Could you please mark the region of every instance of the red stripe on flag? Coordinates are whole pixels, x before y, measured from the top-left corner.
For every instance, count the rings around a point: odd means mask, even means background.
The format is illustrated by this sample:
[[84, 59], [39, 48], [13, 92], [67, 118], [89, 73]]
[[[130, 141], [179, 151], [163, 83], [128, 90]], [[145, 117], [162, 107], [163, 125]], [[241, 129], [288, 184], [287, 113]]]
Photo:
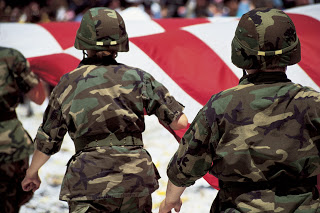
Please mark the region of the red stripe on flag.
[[320, 21], [317, 20], [308, 16], [296, 14], [288, 14], [294, 23], [295, 24], [297, 33], [300, 40], [301, 46], [301, 62], [298, 63], [301, 67], [319, 87], [320, 85], [320, 77], [319, 72], [320, 62], [319, 58], [320, 48], [320, 43], [318, 41], [320, 34]]
[[155, 21], [157, 23], [167, 31], [175, 29], [179, 29], [179, 28], [193, 25], [205, 23], [210, 23], [208, 19], [204, 18], [191, 19], [187, 19], [183, 18], [184, 19], [178, 18], [169, 18], [167, 19], [156, 19], [152, 20]]
[[205, 173], [207, 174], [202, 177], [214, 188], [218, 190], [220, 189], [219, 184], [219, 179], [212, 175], [208, 173]]
[[219, 56], [202, 41], [193, 35], [183, 30], [175, 30], [164, 33], [141, 37], [131, 38], [130, 41], [137, 45], [142, 50], [170, 76], [176, 83], [194, 99], [203, 105], [207, 102], [212, 95], [220, 91], [234, 86], [238, 84], [238, 79], [226, 64], [221, 60]]
[[60, 53], [62, 54], [56, 54], [37, 57], [28, 58], [32, 71], [36, 73], [39, 77], [50, 84], [54, 86], [58, 83], [60, 79], [64, 74], [73, 70], [77, 67], [80, 61], [80, 60], [68, 54]]
[[[181, 139], [190, 126], [190, 123], [188, 123], [187, 127], [183, 129], [178, 130], [174, 130], [175, 134]], [[180, 140], [179, 141], [180, 143]]]
[[79, 29], [80, 23], [78, 22], [51, 22], [49, 23], [43, 23], [38, 25], [40, 25], [52, 34], [53, 37], [55, 38], [62, 48], [62, 49], [66, 49], [72, 47], [74, 44], [76, 34], [78, 27]]

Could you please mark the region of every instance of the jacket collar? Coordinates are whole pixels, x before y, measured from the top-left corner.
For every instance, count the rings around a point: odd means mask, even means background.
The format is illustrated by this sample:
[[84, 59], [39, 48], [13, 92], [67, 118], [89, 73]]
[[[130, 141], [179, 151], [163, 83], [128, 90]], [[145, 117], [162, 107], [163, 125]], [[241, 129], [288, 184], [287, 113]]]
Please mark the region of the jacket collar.
[[117, 65], [118, 63], [114, 58], [110, 56], [107, 56], [102, 58], [94, 57], [84, 58], [80, 63], [78, 67], [85, 65], [99, 65], [97, 66], [102, 65], [106, 66], [109, 65]]
[[245, 75], [240, 79], [239, 84], [246, 84], [250, 83], [257, 84], [270, 84], [282, 82], [290, 82], [292, 81], [288, 79], [286, 73], [282, 72], [260, 72], [252, 74], [246, 75]]

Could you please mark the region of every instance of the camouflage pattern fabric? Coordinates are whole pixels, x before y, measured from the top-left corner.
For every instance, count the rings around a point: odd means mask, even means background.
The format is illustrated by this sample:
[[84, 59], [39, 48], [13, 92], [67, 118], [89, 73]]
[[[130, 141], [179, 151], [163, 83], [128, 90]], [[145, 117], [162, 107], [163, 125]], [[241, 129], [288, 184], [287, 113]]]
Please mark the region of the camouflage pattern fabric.
[[76, 213], [83, 213], [87, 212], [94, 213], [106, 212], [113, 213], [151, 213], [152, 211], [152, 199], [150, 194], [149, 196], [143, 197], [136, 197], [116, 198], [112, 198], [103, 200], [93, 201], [70, 201], [68, 202], [69, 208], [69, 212]]
[[25, 159], [10, 163], [0, 164], [0, 198], [1, 196], [0, 203], [0, 212], [7, 213], [18, 213], [21, 206], [26, 203], [31, 199], [33, 195], [33, 191], [26, 192], [22, 190], [21, 183], [25, 176], [27, 168], [29, 167], [29, 157], [26, 157]]
[[[48, 106], [45, 112], [43, 122], [38, 131], [35, 141], [36, 148], [47, 155], [51, 155], [60, 150], [64, 135], [68, 132], [71, 138], [75, 141], [79, 138], [112, 133], [125, 133], [129, 135], [133, 133], [141, 133], [145, 130], [144, 117], [144, 110], [149, 115], [156, 115], [163, 124], [168, 125], [180, 115], [184, 107], [171, 96], [163, 85], [158, 82], [148, 73], [139, 69], [120, 64], [109, 56], [101, 60], [94, 58], [84, 59], [78, 68], [62, 77], [59, 83], [54, 89], [51, 95]], [[70, 162], [63, 183], [59, 199], [66, 200], [91, 200], [102, 199], [111, 197], [118, 198], [131, 196], [136, 197], [147, 196], [158, 188], [158, 174], [147, 151], [138, 146], [107, 146], [89, 148], [77, 153]]]
[[319, 212], [320, 197], [313, 191], [315, 188], [314, 184], [312, 189], [297, 185], [292, 194], [293, 188], [278, 194], [274, 190], [266, 189], [247, 190], [252, 183], [266, 183], [278, 180], [286, 180], [278, 182], [278, 186], [285, 185], [289, 182], [295, 183], [320, 174], [320, 158], [319, 154], [320, 140], [320, 94], [313, 89], [289, 82], [285, 73], [259, 73], [246, 76], [242, 78], [239, 85], [214, 95], [199, 112], [181, 141], [178, 149], [168, 165], [167, 173], [170, 180], [177, 186], [190, 186], [209, 171], [223, 182], [246, 183], [248, 188], [243, 187], [242, 193], [238, 189], [220, 190], [213, 206], [212, 212]]
[[151, 157], [146, 150], [135, 146], [114, 146], [110, 147], [106, 147], [88, 148], [76, 155], [69, 165], [64, 178], [60, 195], [60, 200], [99, 200], [107, 198], [138, 197], [146, 196], [150, 194], [158, 188], [158, 180], [160, 177], [152, 161]]
[[237, 67], [245, 69], [257, 69], [262, 70], [288, 66], [298, 63], [301, 59], [301, 51], [300, 42], [298, 38], [294, 24], [288, 15], [281, 10], [268, 8], [257, 8], [243, 15], [238, 24], [232, 44], [232, 61]]
[[[0, 47], [0, 111], [3, 116], [9, 113], [13, 113], [18, 105], [20, 100], [19, 98], [22, 93], [27, 93], [32, 88], [40, 82], [37, 77], [29, 68], [29, 64], [23, 55], [17, 50], [9, 48]], [[15, 118], [0, 122], [0, 163], [6, 163], [21, 160], [30, 155], [33, 151], [32, 141], [23, 128], [22, 124]]]
[[28, 156], [32, 154], [34, 149], [32, 142], [32, 140], [29, 135], [24, 129], [21, 123], [18, 119], [12, 119], [12, 120], [0, 122], [0, 162], [3, 163], [14, 162], [23, 159]]
[[76, 49], [83, 50], [94, 50], [101, 51], [103, 50], [121, 52], [125, 52], [129, 51], [129, 43], [124, 21], [123, 20], [119, 13], [114, 10], [108, 8], [102, 7], [96, 7], [88, 10], [83, 16], [79, 29], [78, 29], [74, 45]]

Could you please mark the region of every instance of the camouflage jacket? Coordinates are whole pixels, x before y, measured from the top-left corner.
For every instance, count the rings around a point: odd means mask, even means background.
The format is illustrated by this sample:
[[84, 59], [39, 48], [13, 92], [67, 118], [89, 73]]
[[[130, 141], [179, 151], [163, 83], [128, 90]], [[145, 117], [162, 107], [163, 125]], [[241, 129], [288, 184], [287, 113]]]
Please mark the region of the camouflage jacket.
[[[313, 198], [313, 193], [303, 187], [298, 191], [298, 183], [310, 177], [314, 177], [320, 173], [320, 157], [319, 153], [320, 139], [320, 94], [312, 89], [290, 82], [284, 73], [260, 73], [247, 76], [241, 79], [239, 85], [214, 95], [199, 112], [181, 141], [178, 149], [172, 158], [167, 169], [168, 178], [177, 186], [190, 186], [197, 180], [209, 172], [224, 182], [233, 183], [241, 183], [237, 189], [233, 188], [220, 190], [213, 206], [216, 212], [294, 212], [315, 212], [319, 205], [319, 198]], [[277, 180], [283, 180], [277, 186], [285, 185], [289, 182], [297, 184], [295, 188], [283, 187], [288, 191], [281, 191], [280, 195], [276, 193], [274, 188], [265, 186]], [[250, 190], [251, 185], [257, 186], [256, 182], [260, 182], [263, 189]], [[315, 189], [314, 184], [311, 189]]]
[[[59, 83], [54, 89], [50, 98], [48, 107], [45, 112], [43, 122], [38, 131], [35, 141], [37, 149], [46, 154], [51, 155], [59, 151], [65, 134], [68, 133], [75, 143], [81, 138], [88, 138], [88, 143], [92, 141], [90, 137], [109, 133], [130, 135], [136, 133], [141, 133], [145, 130], [144, 117], [144, 110], [149, 115], [155, 114], [164, 124], [168, 125], [181, 114], [184, 107], [169, 94], [166, 88], [145, 71], [122, 64], [117, 63], [114, 59], [107, 57], [103, 61], [91, 58], [83, 60], [78, 68], [62, 77]], [[138, 146], [104, 146], [100, 147], [91, 147], [77, 153], [71, 160], [64, 178], [60, 195], [61, 200], [92, 200], [113, 197], [118, 198], [132, 196], [138, 197], [148, 195], [158, 188], [158, 173], [152, 162], [151, 157], [146, 150]]]
[[20, 95], [23, 93], [27, 93], [33, 87], [39, 83], [37, 76], [30, 70], [28, 61], [25, 58], [19, 51], [9, 48], [0, 47], [0, 111], [1, 115], [0, 128], [0, 161], [1, 163], [21, 160], [32, 154], [33, 150], [32, 142], [30, 138], [20, 122], [17, 118], [3, 119], [2, 118], [9, 114], [14, 112], [20, 101]]

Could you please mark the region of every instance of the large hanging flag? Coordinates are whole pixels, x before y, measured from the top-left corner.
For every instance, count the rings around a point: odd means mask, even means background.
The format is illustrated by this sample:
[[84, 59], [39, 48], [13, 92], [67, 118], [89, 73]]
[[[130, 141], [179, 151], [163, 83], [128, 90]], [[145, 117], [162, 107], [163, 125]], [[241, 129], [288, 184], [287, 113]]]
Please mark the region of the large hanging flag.
[[[238, 18], [226, 17], [218, 18], [176, 19], [164, 19], [136, 21], [125, 20], [130, 42], [130, 51], [126, 53], [120, 53], [116, 61], [132, 66], [138, 67], [150, 73], [167, 87], [173, 96], [186, 106], [185, 112], [191, 122], [196, 114], [212, 95], [220, 91], [237, 85], [242, 74], [241, 70], [233, 65], [231, 61], [231, 42], [238, 22]], [[80, 24], [76, 22], [68, 22], [54, 23], [34, 24], [0, 23], [0, 45], [14, 48], [22, 52], [28, 59], [34, 72], [51, 85], [56, 85], [62, 75], [76, 68], [83, 56], [81, 51], [77, 50], [73, 47], [76, 31]], [[294, 82], [309, 86], [319, 91], [320, 81], [320, 44], [318, 40], [320, 36], [320, 3], [308, 6], [300, 7], [286, 11], [295, 24], [302, 48], [302, 59], [300, 63], [289, 67], [287, 73], [288, 77]], [[205, 178], [210, 185], [218, 189], [218, 181], [214, 176], [207, 174]], [[186, 130], [175, 132], [181, 137]]]

